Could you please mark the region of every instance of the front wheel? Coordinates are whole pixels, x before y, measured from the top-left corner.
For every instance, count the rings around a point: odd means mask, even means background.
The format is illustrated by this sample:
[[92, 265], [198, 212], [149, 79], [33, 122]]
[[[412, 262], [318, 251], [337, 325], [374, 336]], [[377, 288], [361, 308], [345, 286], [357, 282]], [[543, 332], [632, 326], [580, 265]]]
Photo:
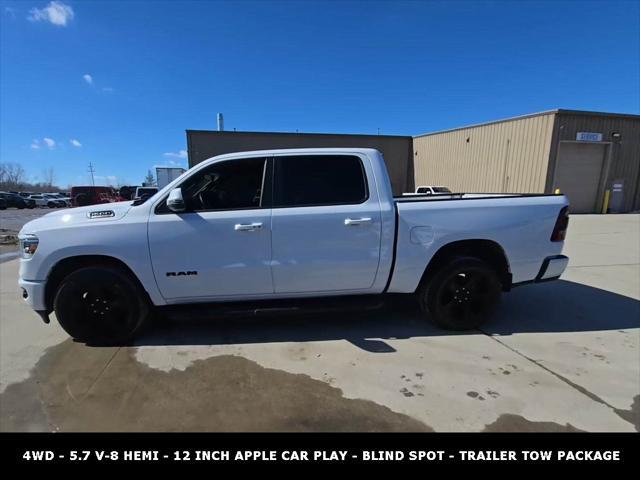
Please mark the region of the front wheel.
[[48, 202], [47, 205], [50, 208], [56, 208], [56, 204], [53, 202]]
[[150, 308], [146, 295], [126, 271], [117, 267], [105, 266], [93, 266], [79, 269], [69, 274], [61, 283], [54, 298], [54, 310], [59, 323], [68, 334], [75, 339], [87, 342], [112, 344], [126, 342], [133, 338], [140, 330], [149, 316]]
[[500, 300], [502, 285], [494, 268], [484, 261], [474, 257], [455, 257], [433, 274], [418, 291], [421, 309], [437, 325], [443, 328], [453, 330], [467, 330], [479, 327], [483, 323], [490, 317]]

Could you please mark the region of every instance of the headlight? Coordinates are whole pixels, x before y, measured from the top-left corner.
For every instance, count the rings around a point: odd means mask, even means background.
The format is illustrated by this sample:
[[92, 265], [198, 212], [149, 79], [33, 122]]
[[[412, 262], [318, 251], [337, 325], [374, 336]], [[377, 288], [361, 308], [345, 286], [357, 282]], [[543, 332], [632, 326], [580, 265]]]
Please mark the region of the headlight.
[[20, 238], [20, 249], [22, 258], [27, 259], [31, 258], [35, 253], [37, 249], [39, 244], [39, 240], [36, 235], [27, 235]]

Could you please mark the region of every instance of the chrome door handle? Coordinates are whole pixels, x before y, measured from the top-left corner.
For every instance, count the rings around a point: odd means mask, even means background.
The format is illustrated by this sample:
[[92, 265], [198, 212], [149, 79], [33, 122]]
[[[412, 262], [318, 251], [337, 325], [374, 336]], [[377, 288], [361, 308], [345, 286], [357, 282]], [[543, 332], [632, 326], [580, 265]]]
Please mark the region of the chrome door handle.
[[235, 224], [234, 230], [237, 231], [253, 231], [262, 229], [262, 223], [251, 223], [249, 224]]
[[361, 218], [346, 218], [343, 223], [347, 226], [356, 226], [361, 225], [367, 223], [371, 223], [372, 219], [369, 217], [365, 217]]

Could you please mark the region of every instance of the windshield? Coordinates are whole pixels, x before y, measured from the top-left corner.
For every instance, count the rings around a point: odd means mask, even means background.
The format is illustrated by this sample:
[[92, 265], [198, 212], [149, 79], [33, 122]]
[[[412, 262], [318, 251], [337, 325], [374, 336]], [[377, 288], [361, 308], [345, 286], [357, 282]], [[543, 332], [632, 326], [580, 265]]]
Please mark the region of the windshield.
[[450, 189], [449, 189], [446, 187], [433, 187], [434, 194], [435, 193], [451, 193]]

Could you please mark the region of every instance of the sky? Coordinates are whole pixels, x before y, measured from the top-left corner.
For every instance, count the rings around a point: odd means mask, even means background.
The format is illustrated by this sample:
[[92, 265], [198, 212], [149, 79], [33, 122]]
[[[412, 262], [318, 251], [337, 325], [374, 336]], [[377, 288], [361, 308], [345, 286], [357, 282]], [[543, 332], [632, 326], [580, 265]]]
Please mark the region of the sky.
[[224, 113], [226, 130], [414, 135], [557, 108], [640, 114], [640, 2], [519, 1], [371, 1], [365, 2], [315, 1], [78, 1], [0, 1], [0, 162], [21, 163], [31, 181], [43, 181], [46, 169], [54, 168], [56, 184], [63, 186], [89, 183], [88, 162], [95, 166], [96, 184], [141, 184], [148, 169], [156, 165], [186, 166], [186, 129], [216, 129], [216, 113]]

